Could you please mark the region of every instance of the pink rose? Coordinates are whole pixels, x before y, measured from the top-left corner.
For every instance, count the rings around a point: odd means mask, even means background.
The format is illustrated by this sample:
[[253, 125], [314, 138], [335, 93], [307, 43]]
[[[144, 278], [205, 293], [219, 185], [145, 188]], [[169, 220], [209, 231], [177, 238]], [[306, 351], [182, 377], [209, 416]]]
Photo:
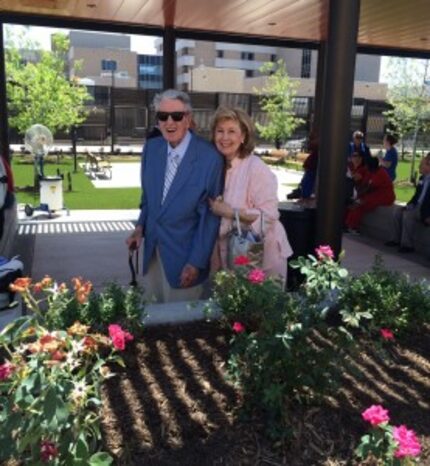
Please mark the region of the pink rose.
[[58, 450], [56, 446], [53, 442], [45, 440], [41, 441], [40, 454], [41, 461], [45, 463], [49, 462], [58, 456]]
[[402, 458], [408, 456], [414, 457], [419, 455], [421, 452], [421, 446], [414, 431], [407, 429], [406, 425], [401, 425], [401, 426], [393, 428], [393, 436], [396, 442], [397, 441], [399, 445], [394, 454], [395, 458]]
[[108, 328], [109, 334], [112, 341], [114, 347], [119, 350], [124, 350], [127, 342], [132, 340], [135, 338], [128, 332], [123, 330], [119, 325], [115, 324], [111, 324]]
[[232, 327], [233, 331], [237, 333], [241, 333], [245, 331], [245, 327], [242, 323], [238, 322], [234, 322], [233, 326]]
[[366, 410], [362, 413], [362, 417], [365, 421], [369, 421], [372, 426], [376, 426], [382, 423], [390, 421], [389, 420], [388, 410], [384, 409], [381, 405], [373, 405]]
[[238, 256], [234, 258], [234, 265], [249, 265], [250, 261], [249, 261], [248, 257], [244, 256]]
[[4, 380], [10, 377], [14, 370], [14, 366], [9, 362], [3, 363], [5, 364], [0, 365], [0, 381], [3, 380]]
[[250, 282], [254, 284], [260, 284], [264, 282], [265, 278], [265, 274], [263, 270], [257, 268], [252, 270], [248, 273], [247, 277], [249, 281]]
[[390, 329], [386, 328], [381, 328], [380, 331], [380, 333], [383, 339], [386, 340], [395, 340], [393, 332]]
[[319, 260], [329, 259], [333, 259], [334, 257], [334, 253], [332, 249], [329, 245], [322, 245], [315, 249], [315, 252]]

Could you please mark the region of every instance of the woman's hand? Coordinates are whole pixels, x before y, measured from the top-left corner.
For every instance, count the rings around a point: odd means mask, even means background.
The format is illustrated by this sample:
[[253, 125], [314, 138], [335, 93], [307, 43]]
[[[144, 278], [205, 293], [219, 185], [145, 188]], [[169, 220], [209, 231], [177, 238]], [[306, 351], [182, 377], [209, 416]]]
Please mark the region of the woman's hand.
[[218, 196], [217, 198], [213, 199], [209, 199], [210, 210], [216, 215], [219, 216], [227, 218], [233, 218], [233, 209], [229, 204], [224, 201], [223, 202], [222, 196]]

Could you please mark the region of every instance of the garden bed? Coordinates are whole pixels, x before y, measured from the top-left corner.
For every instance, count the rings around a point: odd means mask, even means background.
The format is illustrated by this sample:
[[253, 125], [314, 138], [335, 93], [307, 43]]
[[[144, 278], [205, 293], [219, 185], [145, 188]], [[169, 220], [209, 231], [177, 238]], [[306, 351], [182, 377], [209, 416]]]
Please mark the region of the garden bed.
[[106, 448], [115, 459], [117, 465], [293, 465], [340, 465], [353, 464], [353, 451], [368, 427], [359, 414], [372, 404], [381, 404], [390, 411], [392, 420], [396, 425], [405, 424], [415, 430], [420, 437], [423, 449], [420, 464], [430, 466], [430, 327], [425, 327], [421, 334], [413, 336], [404, 343], [394, 343], [385, 357], [366, 346], [353, 362], [354, 371], [343, 374], [341, 386], [335, 397], [325, 399], [318, 407], [297, 407], [291, 419], [294, 430], [294, 441], [272, 443], [263, 434], [262, 420], [257, 417], [247, 419], [236, 411], [242, 395], [225, 380], [224, 369], [231, 334], [222, 330], [214, 323], [194, 323], [172, 327], [163, 326], [145, 329], [143, 337], [130, 346], [124, 358], [127, 366], [118, 376], [107, 381], [104, 388], [103, 429]]

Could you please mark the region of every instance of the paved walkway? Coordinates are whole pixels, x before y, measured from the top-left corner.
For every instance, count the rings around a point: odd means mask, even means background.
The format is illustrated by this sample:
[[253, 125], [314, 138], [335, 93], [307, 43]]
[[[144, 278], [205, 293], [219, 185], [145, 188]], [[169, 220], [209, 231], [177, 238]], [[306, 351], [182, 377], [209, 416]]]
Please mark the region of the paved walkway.
[[[112, 163], [112, 178], [110, 179], [99, 177], [95, 179], [91, 179], [92, 184], [97, 188], [110, 188], [133, 187], [140, 187], [140, 164], [131, 162], [129, 163]], [[276, 175], [278, 182], [278, 198], [281, 200], [285, 200], [287, 194], [295, 188], [301, 180], [302, 174], [292, 170], [272, 166], [271, 169]]]

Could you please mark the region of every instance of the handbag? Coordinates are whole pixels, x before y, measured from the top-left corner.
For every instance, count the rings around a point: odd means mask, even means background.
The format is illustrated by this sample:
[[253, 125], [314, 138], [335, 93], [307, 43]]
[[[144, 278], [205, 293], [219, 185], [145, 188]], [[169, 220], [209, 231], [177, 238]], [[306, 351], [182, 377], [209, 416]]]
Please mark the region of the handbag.
[[261, 210], [261, 235], [257, 234], [250, 229], [242, 229], [240, 222], [238, 209], [235, 209], [235, 223], [228, 237], [227, 263], [228, 269], [234, 269], [238, 267], [234, 262], [236, 257], [241, 256], [245, 256], [249, 259], [250, 263], [253, 267], [262, 267], [263, 262], [264, 244], [264, 214]]

